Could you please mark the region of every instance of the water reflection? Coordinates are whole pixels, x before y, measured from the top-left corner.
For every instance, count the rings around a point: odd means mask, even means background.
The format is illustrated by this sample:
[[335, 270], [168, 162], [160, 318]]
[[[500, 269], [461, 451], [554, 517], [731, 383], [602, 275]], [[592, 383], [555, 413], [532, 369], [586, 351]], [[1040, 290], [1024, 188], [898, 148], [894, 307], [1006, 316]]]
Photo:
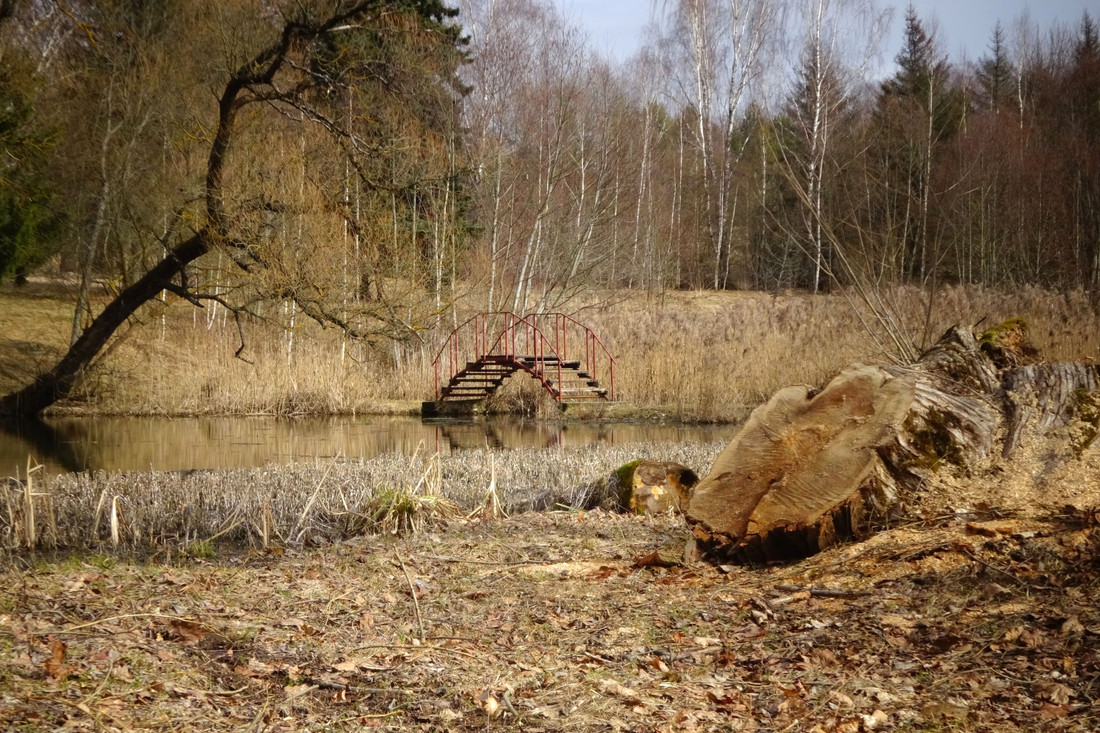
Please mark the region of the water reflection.
[[366, 458], [395, 453], [409, 455], [416, 451], [451, 453], [460, 450], [489, 447], [508, 449], [527, 447], [581, 446], [593, 443], [670, 442], [729, 440], [734, 430], [733, 426], [698, 426], [619, 423], [585, 423], [551, 424], [506, 418], [471, 421], [424, 421], [414, 418], [317, 418], [292, 420], [273, 418], [157, 418], [99, 417], [95, 418], [61, 418], [0, 425], [0, 477], [25, 475], [28, 455], [44, 465], [49, 473], [89, 470], [177, 470], [263, 466], [267, 464], [330, 459], [334, 457]]

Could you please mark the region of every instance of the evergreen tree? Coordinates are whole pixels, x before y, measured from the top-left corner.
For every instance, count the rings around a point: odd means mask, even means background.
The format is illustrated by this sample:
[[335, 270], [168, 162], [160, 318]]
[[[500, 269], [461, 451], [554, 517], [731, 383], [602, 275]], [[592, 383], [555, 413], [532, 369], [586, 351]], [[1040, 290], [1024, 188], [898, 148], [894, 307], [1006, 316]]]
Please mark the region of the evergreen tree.
[[1014, 66], [1008, 55], [1002, 26], [999, 21], [995, 26], [989, 47], [989, 54], [984, 56], [979, 60], [976, 74], [979, 87], [979, 97], [982, 107], [998, 113], [1013, 95], [1013, 84]]
[[904, 45], [896, 58], [898, 69], [895, 75], [882, 84], [877, 106], [875, 153], [885, 187], [878, 193], [883, 199], [876, 209], [879, 220], [873, 223], [894, 253], [886, 259], [894, 273], [904, 278], [923, 280], [938, 257], [935, 242], [931, 240], [932, 182], [936, 150], [959, 130], [965, 117], [966, 100], [961, 91], [949, 86], [950, 69], [933, 36], [927, 33], [911, 4], [906, 11]]
[[1087, 10], [1083, 15], [1077, 41], [1074, 48], [1072, 68], [1069, 77], [1069, 87], [1067, 99], [1072, 107], [1070, 112], [1071, 118], [1078, 122], [1089, 142], [1094, 145], [1100, 144], [1100, 32]]
[[45, 167], [51, 147], [50, 137], [46, 132], [36, 129], [29, 90], [26, 86], [28, 72], [5, 63], [0, 69], [0, 282], [12, 277], [21, 283], [29, 272], [47, 259], [54, 251], [53, 235], [57, 228], [58, 219], [51, 207], [52, 194], [45, 177]]
[[888, 98], [907, 98], [919, 100], [927, 99], [930, 91], [934, 91], [934, 86], [942, 84], [946, 76], [946, 61], [938, 51], [933, 37], [928, 34], [913, 5], [909, 4], [906, 12], [903, 48], [894, 59], [899, 68], [895, 75], [882, 83], [882, 95]]

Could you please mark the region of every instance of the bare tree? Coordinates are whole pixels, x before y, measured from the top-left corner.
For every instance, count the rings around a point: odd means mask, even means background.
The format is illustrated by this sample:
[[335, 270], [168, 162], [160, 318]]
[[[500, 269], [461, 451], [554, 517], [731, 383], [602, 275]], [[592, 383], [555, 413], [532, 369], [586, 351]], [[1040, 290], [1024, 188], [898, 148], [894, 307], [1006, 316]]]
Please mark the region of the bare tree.
[[[270, 144], [272, 131], [306, 125], [345, 152], [367, 187], [379, 192], [388, 186], [370, 167], [379, 135], [391, 134], [386, 127], [349, 133], [336, 121], [335, 110], [343, 107], [344, 91], [364, 82], [363, 64], [393, 75], [386, 84], [398, 90], [396, 58], [383, 47], [387, 40], [415, 40], [426, 49], [449, 49], [451, 57], [438, 63], [432, 79], [452, 97], [458, 90], [452, 73], [458, 57], [459, 30], [445, 21], [454, 13], [437, 0], [397, 4], [383, 0], [341, 3], [335, 11], [317, 12], [302, 3], [295, 3], [273, 29], [271, 19], [259, 18], [252, 30], [275, 29], [275, 40], [233, 66], [218, 95], [216, 119], [201, 176], [201, 209], [184, 200], [163, 244], [165, 254], [124, 287], [80, 335], [56, 365], [25, 388], [0, 399], [0, 414], [34, 414], [70, 393], [85, 367], [96, 357], [123, 323], [164, 290], [197, 304], [219, 298], [194, 283], [190, 266], [206, 254], [223, 252], [241, 274], [255, 281], [261, 290], [274, 288], [292, 301], [305, 315], [363, 338], [404, 333], [409, 325], [385, 309], [372, 311], [372, 323], [347, 320], [326, 288], [333, 270], [306, 267], [328, 253], [322, 246], [329, 236], [303, 237], [301, 250], [291, 254], [286, 246], [270, 246], [264, 233], [271, 228], [268, 215], [279, 213], [267, 190], [254, 184], [264, 171], [263, 157], [236, 157], [234, 144], [253, 136]], [[435, 112], [432, 100], [420, 97], [392, 119], [412, 120]], [[338, 198], [324, 194], [334, 182], [325, 177], [310, 187], [329, 208]], [[199, 5], [217, 17], [223, 8]]]
[[830, 159], [834, 131], [851, 99], [868, 77], [870, 61], [878, 55], [878, 41], [888, 17], [863, 0], [806, 0], [799, 8], [800, 25], [803, 29], [801, 62], [795, 72], [795, 87], [786, 107], [799, 144], [791, 150], [783, 150], [784, 161], [804, 184], [806, 204], [801, 211], [807, 253], [813, 265], [809, 289], [816, 294], [829, 270], [828, 242], [821, 227], [827, 215], [825, 197], [829, 170], [838, 167]]
[[713, 252], [713, 287], [722, 289], [731, 285], [732, 239], [737, 210], [738, 192], [736, 187], [737, 165], [744, 153], [748, 138], [742, 125], [751, 98], [766, 68], [769, 50], [776, 48], [782, 31], [785, 3], [765, 0], [679, 0], [665, 5], [665, 43], [679, 51], [672, 60], [680, 72], [671, 76], [677, 80], [673, 92], [696, 110], [695, 144], [699, 155], [705, 194], [705, 214]]

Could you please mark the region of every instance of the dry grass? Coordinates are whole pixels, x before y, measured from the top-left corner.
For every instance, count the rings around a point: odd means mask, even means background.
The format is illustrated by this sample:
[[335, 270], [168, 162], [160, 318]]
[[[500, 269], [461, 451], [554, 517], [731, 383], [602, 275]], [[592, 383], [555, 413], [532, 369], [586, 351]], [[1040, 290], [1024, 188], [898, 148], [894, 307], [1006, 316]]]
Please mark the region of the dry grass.
[[535, 509], [594, 506], [601, 501], [609, 472], [632, 459], [655, 456], [684, 463], [702, 474], [723, 446], [720, 442], [672, 445], [589, 446], [585, 448], [505, 451], [473, 450], [446, 456], [388, 456], [366, 461], [335, 461], [247, 470], [74, 474], [63, 474], [34, 481], [35, 503], [28, 505], [26, 485], [11, 480], [1, 485], [0, 550], [13, 551], [27, 549], [28, 526], [33, 528], [37, 546], [73, 549], [107, 548], [171, 556], [190, 553], [195, 541], [231, 547], [308, 544], [334, 541], [361, 534], [404, 533], [438, 525], [482, 507], [491, 481], [498, 506], [507, 514]]
[[[339, 335], [300, 318], [293, 331], [270, 324], [247, 324], [245, 361], [234, 357], [239, 341], [234, 323], [224, 314], [178, 304], [127, 331], [65, 409], [121, 414], [334, 414], [410, 412], [434, 393], [433, 357], [445, 333], [425, 333], [423, 343], [377, 350], [343, 342]], [[617, 358], [616, 381], [618, 397], [649, 415], [683, 420], [736, 421], [782, 386], [799, 383], [819, 384], [851, 361], [882, 361], [888, 357], [843, 296], [770, 295], [758, 293], [673, 292], [658, 296], [619, 296], [614, 306], [584, 310], [579, 317], [593, 326]], [[972, 288], [949, 288], [937, 293], [930, 313], [925, 292], [904, 288], [888, 293], [902, 323], [909, 324], [912, 341], [927, 346], [951, 324], [989, 325], [1017, 315], [1029, 320], [1034, 343], [1047, 360], [1100, 359], [1100, 321], [1082, 294], [1057, 294], [1030, 288], [1012, 294]], [[65, 344], [69, 318], [66, 298], [40, 285], [37, 291], [0, 291], [0, 389], [12, 389], [57, 356]], [[500, 405], [537, 413], [546, 409], [535, 396], [521, 386], [501, 395]]]
[[[837, 370], [855, 361], [882, 362], [889, 358], [860, 324], [852, 306], [840, 295], [819, 296], [707, 292], [703, 293], [671, 293], [645, 301], [623, 301], [607, 312], [585, 317], [613, 346], [622, 398], [637, 405], [661, 410], [673, 418], [702, 420], [738, 420], [780, 388], [795, 384], [823, 385]], [[1010, 294], [973, 288], [948, 288], [937, 294], [931, 320], [926, 324], [926, 294], [907, 288], [892, 293], [901, 322], [912, 325], [911, 340], [927, 348], [952, 324], [982, 324], [983, 329], [1017, 314], [1028, 320], [1034, 344], [1048, 361], [1100, 359], [1100, 321], [1083, 294], [1060, 295], [1029, 288]]]

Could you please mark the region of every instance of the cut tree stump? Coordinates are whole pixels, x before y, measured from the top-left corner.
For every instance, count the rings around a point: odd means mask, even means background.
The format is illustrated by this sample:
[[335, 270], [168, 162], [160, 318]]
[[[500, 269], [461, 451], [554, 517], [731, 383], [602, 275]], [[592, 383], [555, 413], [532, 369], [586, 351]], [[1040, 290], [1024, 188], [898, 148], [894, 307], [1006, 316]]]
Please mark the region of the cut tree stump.
[[679, 463], [647, 460], [636, 460], [622, 466], [609, 476], [609, 492], [617, 496], [620, 509], [638, 514], [662, 514], [671, 510], [680, 513], [690, 500], [692, 490], [699, 480], [695, 472]]
[[949, 464], [968, 471], [990, 457], [1009, 455], [1030, 433], [1041, 434], [1079, 419], [1087, 423], [1082, 435], [1082, 450], [1094, 446], [1100, 412], [1100, 369], [1094, 364], [1024, 364], [1032, 353], [1018, 333], [1023, 321], [1012, 320], [1013, 339], [995, 339], [1006, 329], [991, 329], [980, 344], [968, 330], [954, 326], [912, 367], [854, 365], [844, 370], [820, 391], [805, 387], [786, 387], [755, 411], [695, 489], [685, 515], [703, 555], [712, 561], [759, 563], [805, 557], [845, 539], [859, 539], [905, 513], [907, 503], [931, 473]]

